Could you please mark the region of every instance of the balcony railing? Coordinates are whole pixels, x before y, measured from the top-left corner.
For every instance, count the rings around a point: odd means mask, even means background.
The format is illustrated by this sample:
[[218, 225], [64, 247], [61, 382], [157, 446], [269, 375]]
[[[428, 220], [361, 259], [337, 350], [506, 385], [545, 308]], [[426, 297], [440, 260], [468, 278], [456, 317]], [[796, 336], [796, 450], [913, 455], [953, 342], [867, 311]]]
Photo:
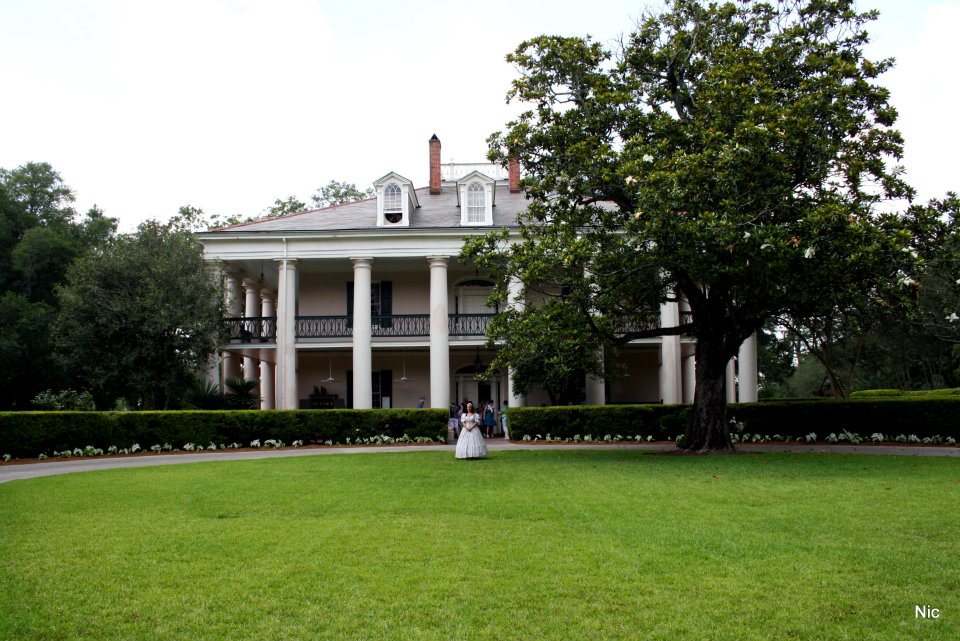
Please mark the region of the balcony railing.
[[[425, 337], [430, 335], [430, 318], [428, 314], [371, 316], [371, 334], [375, 337]], [[296, 321], [296, 336], [303, 339], [322, 338], [352, 338], [353, 318], [346, 315], [330, 316], [297, 316]], [[276, 338], [276, 317], [238, 317], [225, 319], [231, 342], [248, 343], [262, 343], [273, 342]], [[484, 337], [494, 314], [448, 314], [448, 332], [451, 337]], [[655, 329], [660, 325], [656, 321], [646, 326], [624, 319], [617, 327], [617, 334]], [[690, 312], [680, 312], [680, 324], [690, 323], [692, 319]]]
[[[430, 316], [426, 314], [377, 315], [371, 318], [371, 334], [375, 337], [425, 337], [430, 335]], [[296, 321], [296, 335], [298, 339], [329, 338], [350, 338], [353, 334], [353, 317], [345, 315], [330, 316], [297, 316]], [[231, 342], [248, 343], [274, 342], [276, 335], [276, 317], [225, 318]], [[448, 335], [459, 337], [481, 337], [486, 335], [486, 330], [494, 314], [450, 314], [448, 318]]]
[[489, 313], [481, 314], [453, 314], [449, 315], [448, 328], [450, 336], [485, 336], [490, 322], [494, 315]]
[[242, 343], [265, 342], [273, 341], [276, 337], [276, 317], [236, 317], [225, 319], [231, 341], [238, 341]]

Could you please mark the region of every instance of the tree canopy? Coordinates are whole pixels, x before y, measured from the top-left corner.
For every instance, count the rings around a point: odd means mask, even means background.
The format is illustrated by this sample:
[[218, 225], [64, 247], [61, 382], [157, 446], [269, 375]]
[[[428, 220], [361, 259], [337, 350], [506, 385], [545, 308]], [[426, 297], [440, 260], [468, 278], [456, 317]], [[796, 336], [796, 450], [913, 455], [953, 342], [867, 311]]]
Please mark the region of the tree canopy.
[[120, 397], [141, 409], [165, 409], [175, 405], [206, 365], [208, 357], [216, 351], [222, 338], [222, 294], [219, 282], [204, 259], [200, 243], [191, 232], [174, 225], [148, 221], [140, 225], [135, 233], [117, 236], [95, 256], [84, 256], [69, 267], [66, 283], [58, 290], [60, 309], [54, 329], [59, 360], [81, 387], [91, 393], [100, 409], [111, 408]]
[[95, 206], [81, 219], [73, 208], [74, 194], [58, 174], [48, 163], [28, 163], [12, 170], [0, 169], [0, 385], [5, 391], [0, 397], [0, 409], [29, 409], [34, 396], [46, 389], [59, 389], [69, 384], [68, 376], [54, 364], [50, 328], [58, 307], [54, 288], [64, 280], [69, 265], [79, 257], [93, 252], [115, 233], [117, 221], [106, 216]]
[[[516, 278], [546, 296], [550, 305], [531, 305], [500, 317], [493, 336], [506, 344], [494, 366], [503, 366], [527, 348], [510, 340], [522, 327], [543, 324], [544, 311], [560, 305], [573, 311], [562, 315], [594, 338], [582, 358], [644, 336], [689, 333], [697, 339], [696, 398], [687, 447], [698, 450], [731, 447], [725, 417], [724, 371], [743, 341], [772, 317], [821, 318], [866, 299], [879, 300], [902, 296], [920, 265], [912, 245], [919, 229], [929, 218], [878, 212], [879, 202], [913, 196], [895, 163], [903, 150], [888, 92], [875, 81], [893, 62], [865, 59], [866, 25], [876, 12], [858, 12], [852, 0], [820, 0], [706, 4], [692, 0], [673, 0], [661, 13], [645, 16], [613, 51], [587, 38], [543, 36], [522, 43], [508, 58], [521, 72], [507, 97], [530, 107], [489, 140], [492, 160], [518, 159], [525, 169], [524, 185], [531, 200], [517, 240], [504, 231], [467, 244], [463, 254], [489, 269], [499, 280], [504, 298], [508, 279]], [[675, 328], [657, 326], [659, 304], [680, 299], [691, 309], [691, 321]]]

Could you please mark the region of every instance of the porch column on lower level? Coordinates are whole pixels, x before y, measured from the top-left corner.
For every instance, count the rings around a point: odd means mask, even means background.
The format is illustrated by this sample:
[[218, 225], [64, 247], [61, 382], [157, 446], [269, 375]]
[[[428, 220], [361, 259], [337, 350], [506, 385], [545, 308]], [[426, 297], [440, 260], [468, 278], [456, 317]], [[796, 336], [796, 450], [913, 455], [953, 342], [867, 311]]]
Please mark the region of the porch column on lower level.
[[[260, 385], [261, 409], [275, 409], [275, 368], [273, 360], [276, 356], [276, 350], [262, 349], [261, 353], [260, 366]], [[274, 317], [274, 295], [270, 290], [261, 289], [261, 315], [264, 319]], [[263, 334], [268, 334], [270, 327], [266, 323], [262, 329]]]
[[739, 403], [755, 402], [758, 400], [757, 346], [757, 334], [753, 333], [741, 344], [737, 360], [738, 366], [738, 399]]
[[[662, 336], [661, 341], [660, 368], [659, 374], [660, 392], [661, 401], [665, 404], [676, 404], [681, 402], [682, 383], [680, 361], [680, 336]], [[661, 305], [661, 327], [679, 327], [679, 306], [677, 302], [668, 302]]]
[[[227, 271], [224, 275], [224, 294], [225, 310], [228, 317], [239, 317], [241, 314], [240, 307], [239, 278], [234, 274]], [[225, 388], [225, 381], [231, 379], [240, 378], [241, 374], [241, 359], [238, 355], [228, 352], [223, 352], [223, 380], [220, 387]]]
[[[604, 405], [606, 396], [605, 389], [605, 378], [601, 376], [586, 375], [586, 396], [585, 401], [587, 405]], [[605, 362], [603, 348], [599, 348], [598, 355], [601, 363]]]
[[372, 409], [372, 366], [371, 301], [372, 257], [362, 257], [352, 258], [354, 270], [353, 333], [353, 408], [358, 409]]
[[277, 302], [276, 396], [276, 408], [281, 409], [298, 409], [296, 334], [297, 259], [277, 259], [279, 283]]
[[736, 364], [735, 359], [730, 359], [727, 364], [725, 378], [726, 399], [728, 403], [736, 403]]
[[448, 408], [451, 401], [450, 390], [449, 326], [448, 295], [448, 267], [449, 256], [428, 256], [427, 260], [430, 268], [430, 406], [434, 408]]
[[[516, 278], [511, 278], [508, 283], [508, 296], [507, 305], [509, 309], [521, 310], [525, 307], [524, 288], [523, 282]], [[508, 394], [510, 407], [525, 407], [525, 396], [516, 392], [514, 382], [516, 372], [513, 367], [508, 367]]]
[[[254, 318], [261, 314], [260, 288], [259, 283], [254, 280], [245, 278], [242, 282], [245, 294], [244, 318]], [[243, 379], [248, 380], [254, 380], [260, 378], [259, 365], [259, 360], [250, 353], [245, 353], [243, 360]], [[245, 321], [245, 328], [251, 336], [251, 342], [255, 340], [260, 334], [259, 324], [254, 321]]]

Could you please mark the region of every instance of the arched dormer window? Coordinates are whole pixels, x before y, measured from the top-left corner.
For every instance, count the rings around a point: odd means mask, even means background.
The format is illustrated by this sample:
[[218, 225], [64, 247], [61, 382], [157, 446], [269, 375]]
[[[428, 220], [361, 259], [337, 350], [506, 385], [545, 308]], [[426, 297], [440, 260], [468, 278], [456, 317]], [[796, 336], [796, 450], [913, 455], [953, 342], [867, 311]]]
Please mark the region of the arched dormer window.
[[467, 223], [483, 223], [485, 220], [485, 190], [483, 185], [477, 181], [469, 185], [467, 192]]
[[402, 218], [402, 195], [400, 186], [392, 183], [385, 187], [384, 192], [384, 205], [383, 209], [385, 219], [390, 223], [398, 223]]

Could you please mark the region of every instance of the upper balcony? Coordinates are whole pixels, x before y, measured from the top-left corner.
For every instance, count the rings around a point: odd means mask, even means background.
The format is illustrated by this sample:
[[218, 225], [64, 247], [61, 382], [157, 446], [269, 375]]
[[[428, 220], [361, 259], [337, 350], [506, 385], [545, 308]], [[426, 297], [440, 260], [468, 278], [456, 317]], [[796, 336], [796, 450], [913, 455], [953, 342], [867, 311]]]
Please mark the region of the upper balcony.
[[[371, 333], [373, 337], [430, 337], [430, 314], [398, 314], [371, 316]], [[353, 317], [345, 315], [329, 315], [325, 316], [296, 316], [296, 334], [298, 340], [352, 338]], [[276, 317], [235, 317], [225, 319], [229, 332], [229, 339], [231, 344], [270, 344], [276, 341]], [[485, 338], [490, 321], [495, 315], [491, 313], [448, 314], [448, 330], [450, 338], [467, 338], [476, 339]], [[641, 327], [625, 321], [618, 329], [622, 332], [656, 329], [656, 325], [649, 327]], [[680, 314], [683, 325], [692, 321], [691, 313], [685, 311]]]
[[[430, 314], [399, 314], [375, 316], [371, 317], [371, 333], [373, 337], [430, 337]], [[296, 316], [296, 339], [331, 339], [352, 337], [353, 317], [345, 315], [327, 316]], [[236, 317], [225, 319], [229, 332], [229, 339], [232, 344], [255, 344], [274, 343], [276, 339], [276, 317]], [[477, 314], [448, 314], [448, 335], [453, 338], [483, 338], [494, 313]]]

